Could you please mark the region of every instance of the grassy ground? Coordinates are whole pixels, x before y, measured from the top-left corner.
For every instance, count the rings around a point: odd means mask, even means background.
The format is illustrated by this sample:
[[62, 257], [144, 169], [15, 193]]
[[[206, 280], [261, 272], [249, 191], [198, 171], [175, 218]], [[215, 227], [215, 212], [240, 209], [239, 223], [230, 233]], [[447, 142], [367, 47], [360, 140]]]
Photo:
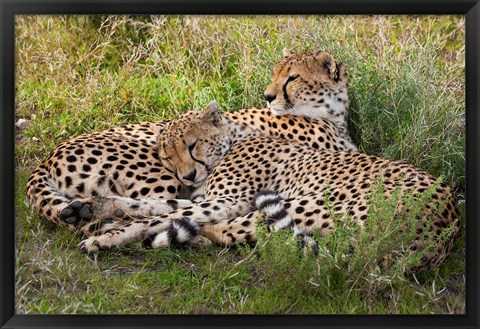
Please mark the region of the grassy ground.
[[254, 250], [244, 247], [223, 250], [217, 247], [194, 249], [147, 250], [129, 249], [107, 252], [94, 259], [81, 254], [76, 247], [82, 237], [54, 227], [30, 211], [25, 194], [25, 184], [33, 167], [43, 160], [56, 143], [80, 134], [118, 124], [170, 117], [190, 108], [201, 108], [214, 98], [224, 110], [265, 105], [261, 96], [270, 79], [272, 68], [285, 46], [295, 51], [317, 48], [329, 51], [345, 63], [350, 76], [351, 132], [355, 141], [364, 152], [408, 161], [437, 175], [459, 190], [460, 199], [464, 200], [465, 174], [464, 133], [464, 20], [460, 17], [218, 17], [46, 17], [24, 17], [17, 17], [16, 117], [28, 121], [17, 136], [16, 151], [17, 248], [16, 305], [18, 313], [223, 313], [464, 313], [464, 221], [452, 255], [440, 268], [406, 277], [398, 273], [379, 273], [373, 268], [353, 268], [341, 258], [342, 234], [324, 241], [325, 251], [317, 260], [304, 255], [281, 234]]

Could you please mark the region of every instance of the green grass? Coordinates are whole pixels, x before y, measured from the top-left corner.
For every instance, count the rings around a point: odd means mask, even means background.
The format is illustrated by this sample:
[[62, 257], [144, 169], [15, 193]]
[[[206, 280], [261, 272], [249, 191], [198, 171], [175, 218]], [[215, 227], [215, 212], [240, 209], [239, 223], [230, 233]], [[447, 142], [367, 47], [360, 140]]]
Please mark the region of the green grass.
[[[366, 270], [350, 266], [341, 259], [346, 240], [341, 231], [320, 242], [329, 253], [314, 259], [290, 243], [288, 233], [275, 235], [260, 249], [241, 247], [226, 250], [213, 246], [194, 249], [144, 250], [133, 247], [104, 253], [95, 259], [82, 255], [76, 247], [82, 237], [53, 226], [30, 211], [25, 194], [25, 184], [33, 167], [43, 160], [56, 143], [74, 136], [124, 123], [167, 118], [191, 108], [201, 108], [214, 98], [224, 110], [264, 105], [263, 90], [270, 83], [272, 66], [279, 58], [284, 47], [297, 51], [317, 48], [329, 51], [344, 63], [350, 76], [350, 127], [353, 138], [363, 152], [407, 161], [445, 179], [449, 184], [465, 190], [464, 19], [456, 16], [380, 17], [343, 16], [295, 17], [189, 17], [17, 16], [16, 39], [17, 70], [16, 117], [28, 120], [28, 125], [16, 138], [16, 245], [17, 249], [16, 308], [18, 313], [321, 313], [418, 313], [465, 313], [464, 260], [464, 215], [460, 235], [451, 256], [439, 268], [409, 276], [392, 273], [378, 273], [373, 261]], [[366, 249], [356, 252], [357, 264], [374, 251]], [[388, 202], [378, 201], [378, 206], [388, 207]], [[362, 278], [355, 285], [351, 277]]]

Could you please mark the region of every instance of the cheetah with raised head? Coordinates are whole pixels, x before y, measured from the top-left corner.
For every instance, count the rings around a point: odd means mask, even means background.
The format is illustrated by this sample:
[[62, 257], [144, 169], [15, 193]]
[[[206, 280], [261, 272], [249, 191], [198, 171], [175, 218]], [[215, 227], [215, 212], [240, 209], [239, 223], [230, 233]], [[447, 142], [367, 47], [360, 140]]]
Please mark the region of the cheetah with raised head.
[[[157, 156], [157, 139], [168, 120], [127, 125], [89, 134], [85, 134], [59, 144], [43, 162], [35, 168], [27, 184], [27, 194], [32, 207], [51, 222], [88, 235], [98, 234], [133, 218], [162, 214], [191, 204], [189, 200], [167, 201], [178, 197], [184, 184], [189, 185], [188, 177], [178, 177], [164, 167]], [[335, 121], [338, 117], [320, 109], [321, 115], [299, 111], [299, 115], [316, 117], [319, 121], [299, 116], [274, 116], [269, 109], [244, 109], [226, 114], [231, 120], [248, 128], [252, 133], [297, 140], [311, 147], [338, 150], [357, 150], [344, 128], [344, 123]], [[288, 93], [298, 94], [305, 90], [305, 84], [314, 84], [325, 104], [336, 104], [334, 108], [342, 108], [344, 121], [348, 110], [347, 76], [343, 65], [327, 52], [313, 51], [283, 57], [278, 65], [284, 67], [288, 63], [297, 77], [295, 83], [284, 81], [282, 74], [290, 74], [284, 69], [276, 69], [272, 84], [279, 86], [283, 83]], [[296, 115], [297, 99], [302, 109], [310, 102], [290, 96], [289, 114]], [[311, 103], [312, 109], [316, 109], [319, 101], [316, 97]]]
[[348, 77], [344, 65], [329, 54], [321, 51], [311, 51], [292, 54], [288, 49], [283, 49], [284, 57], [274, 66], [272, 82], [265, 90], [264, 97], [267, 101], [268, 106], [274, 115], [283, 115], [287, 114], [303, 116], [316, 119], [327, 119], [336, 125], [343, 137], [351, 142], [347, 124], [349, 100], [348, 93]]
[[[141, 241], [147, 246], [157, 248], [174, 243], [183, 243], [201, 233], [216, 243], [228, 245], [247, 240], [255, 241], [255, 223], [259, 214], [258, 208], [268, 215], [267, 221], [272, 230], [294, 226], [297, 235], [304, 237], [315, 228], [320, 229], [323, 234], [335, 229], [332, 212], [338, 216], [349, 216], [362, 227], [368, 217], [370, 207], [368, 200], [373, 185], [381, 179], [387, 196], [399, 189], [402, 195], [410, 193], [417, 197], [436, 184], [436, 179], [426, 172], [406, 163], [353, 152], [322, 150], [294, 141], [262, 135], [218, 112], [216, 102], [211, 102], [204, 112], [188, 112], [168, 122], [158, 140], [159, 157], [164, 166], [187, 185], [204, 188], [206, 200], [164, 215], [134, 221], [97, 237], [88, 238], [79, 245], [84, 252], [92, 252], [122, 246], [130, 242]], [[418, 221], [417, 236], [409, 248], [413, 252], [422, 245], [424, 231], [434, 231], [437, 238], [438, 252], [423, 259], [423, 266], [438, 265], [448, 254], [459, 227], [459, 215], [450, 187], [442, 182], [425, 204]], [[440, 239], [441, 231], [454, 224], [454, 233], [444, 239]], [[266, 189], [273, 190], [283, 199], [284, 207], [278, 207], [279, 201], [275, 193], [271, 195], [259, 192]], [[433, 223], [427, 227], [426, 220], [433, 216]], [[402, 218], [400, 205], [397, 220]], [[328, 202], [324, 199], [327, 193], [329, 197]]]

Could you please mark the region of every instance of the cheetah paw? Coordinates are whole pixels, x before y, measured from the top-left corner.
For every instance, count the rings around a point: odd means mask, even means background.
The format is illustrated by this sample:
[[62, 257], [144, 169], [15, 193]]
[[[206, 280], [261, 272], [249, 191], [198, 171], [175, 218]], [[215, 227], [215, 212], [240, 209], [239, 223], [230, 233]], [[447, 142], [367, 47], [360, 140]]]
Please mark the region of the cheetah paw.
[[78, 200], [72, 202], [60, 213], [59, 217], [63, 220], [68, 224], [73, 224], [77, 226], [83, 226], [93, 218], [92, 204], [88, 202], [85, 202]]
[[95, 237], [91, 237], [87, 239], [82, 241], [78, 246], [78, 247], [80, 250], [82, 252], [86, 254], [98, 253], [101, 249], [98, 241]]

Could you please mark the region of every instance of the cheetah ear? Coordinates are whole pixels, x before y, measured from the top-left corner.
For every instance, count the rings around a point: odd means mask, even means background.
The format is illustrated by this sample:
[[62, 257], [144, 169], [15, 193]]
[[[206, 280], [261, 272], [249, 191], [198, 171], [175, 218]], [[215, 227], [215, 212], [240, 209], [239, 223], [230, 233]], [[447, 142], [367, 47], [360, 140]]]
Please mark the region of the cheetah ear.
[[338, 75], [337, 64], [335, 58], [330, 54], [326, 52], [319, 52], [315, 57], [318, 62], [326, 69], [329, 75], [332, 80], [336, 80], [338, 79]]
[[155, 128], [157, 131], [157, 132], [161, 132], [166, 128], [164, 126], [156, 125]]
[[282, 51], [283, 55], [284, 56], [288, 56], [292, 55], [292, 54], [289, 49], [285, 48], [284, 47]]
[[212, 124], [216, 126], [220, 126], [222, 122], [222, 117], [218, 111], [218, 105], [215, 100], [212, 100], [207, 106], [203, 112], [201, 117], [202, 121]]

